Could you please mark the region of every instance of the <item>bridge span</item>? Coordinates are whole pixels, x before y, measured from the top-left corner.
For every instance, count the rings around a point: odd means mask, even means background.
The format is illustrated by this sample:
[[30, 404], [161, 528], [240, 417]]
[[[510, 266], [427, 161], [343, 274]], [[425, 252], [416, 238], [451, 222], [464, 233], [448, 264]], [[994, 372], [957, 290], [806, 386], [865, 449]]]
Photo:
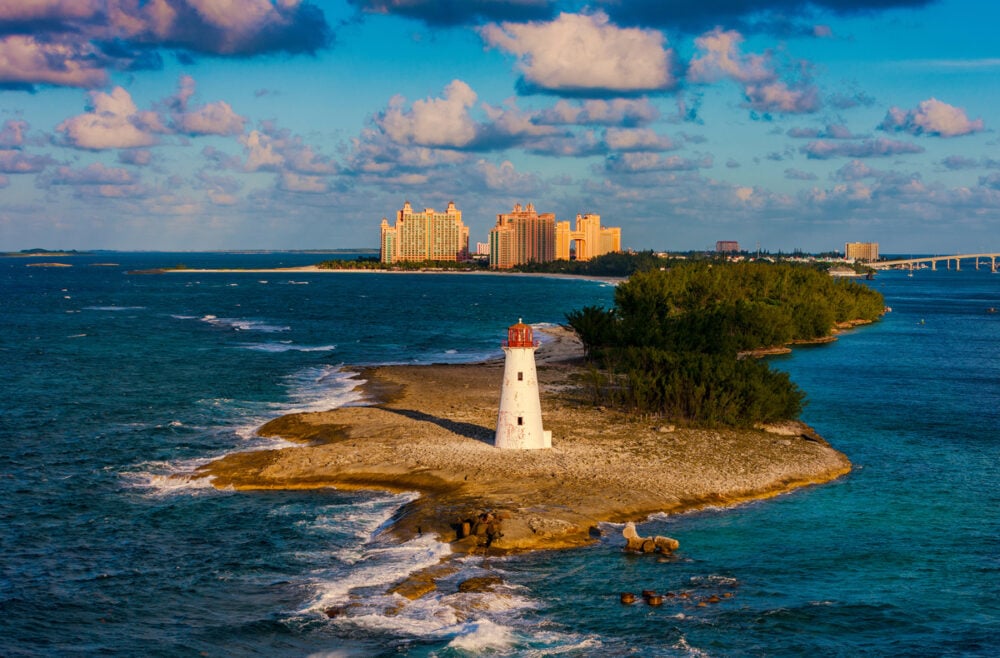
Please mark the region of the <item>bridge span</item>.
[[992, 272], [997, 272], [997, 259], [1000, 258], [1000, 253], [980, 253], [978, 254], [961, 254], [941, 256], [930, 256], [905, 259], [899, 259], [873, 262], [868, 264], [875, 269], [888, 269], [892, 268], [903, 269], [913, 269], [929, 263], [932, 270], [936, 270], [938, 263], [944, 262], [947, 269], [951, 269], [953, 260], [956, 271], [961, 270], [961, 260], [975, 260], [975, 269], [980, 269], [980, 260], [989, 261], [989, 266]]

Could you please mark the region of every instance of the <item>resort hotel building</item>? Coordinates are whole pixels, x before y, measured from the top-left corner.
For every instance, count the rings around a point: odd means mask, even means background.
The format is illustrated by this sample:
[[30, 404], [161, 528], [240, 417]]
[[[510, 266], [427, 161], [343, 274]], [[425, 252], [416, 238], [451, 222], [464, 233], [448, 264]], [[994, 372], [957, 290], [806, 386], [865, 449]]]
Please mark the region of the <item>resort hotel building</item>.
[[555, 260], [556, 249], [555, 242], [555, 213], [537, 213], [533, 205], [529, 203], [526, 208], [517, 203], [510, 213], [498, 214], [496, 225], [489, 233], [489, 259], [490, 267], [498, 269], [507, 269], [517, 265], [532, 262], [547, 262]]
[[554, 213], [538, 213], [530, 202], [525, 208], [516, 203], [512, 212], [498, 214], [496, 225], [489, 233], [489, 267], [496, 269], [506, 269], [531, 262], [549, 262], [555, 260], [571, 260], [571, 250], [575, 252], [576, 260], [587, 260], [608, 253], [621, 251], [621, 227], [601, 227], [599, 215], [593, 214], [577, 215], [575, 229], [571, 229], [570, 221], [556, 222]]
[[569, 220], [556, 223], [556, 259], [569, 260], [571, 247], [574, 251], [576, 260], [585, 261], [604, 254], [621, 251], [621, 227], [602, 227], [600, 215], [594, 214], [577, 214], [576, 219], [575, 230], [571, 230]]
[[[507, 269], [532, 262], [543, 263], [558, 260], [588, 260], [608, 253], [621, 252], [621, 227], [602, 227], [600, 214], [577, 214], [574, 228], [569, 221], [556, 222], [555, 213], [538, 213], [530, 202], [525, 207], [517, 203], [511, 212], [498, 214], [496, 224], [489, 233], [488, 243], [476, 243], [476, 255], [488, 255], [490, 268]], [[380, 261], [384, 263], [470, 260], [469, 229], [462, 221], [462, 211], [457, 209], [454, 202], [449, 202], [444, 213], [427, 208], [417, 213], [407, 200], [397, 212], [394, 226], [383, 216], [380, 228]]]
[[872, 262], [879, 260], [879, 244], [876, 242], [855, 242], [851, 243], [845, 243], [845, 260], [854, 261]]
[[395, 226], [390, 226], [387, 219], [383, 218], [381, 223], [380, 258], [382, 263], [436, 261], [459, 261], [468, 259], [469, 229], [462, 223], [462, 212], [456, 208], [454, 202], [450, 202], [443, 213], [427, 207], [423, 212], [414, 212], [409, 201], [405, 201], [401, 210], [397, 211]]

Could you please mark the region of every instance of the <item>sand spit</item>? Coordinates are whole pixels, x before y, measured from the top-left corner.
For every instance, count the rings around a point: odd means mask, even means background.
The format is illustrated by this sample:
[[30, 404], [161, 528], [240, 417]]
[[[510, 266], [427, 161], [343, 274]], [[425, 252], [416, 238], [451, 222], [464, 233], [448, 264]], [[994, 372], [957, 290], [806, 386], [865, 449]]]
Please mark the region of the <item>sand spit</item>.
[[212, 475], [214, 486], [241, 489], [304, 489], [329, 487], [421, 492], [421, 497], [400, 510], [388, 531], [403, 540], [428, 531], [461, 550], [473, 549], [476, 539], [457, 542], [457, 523], [484, 510], [503, 511], [502, 536], [491, 546], [494, 552], [572, 547], [593, 541], [592, 533], [598, 522], [641, 521], [653, 513], [686, 511], [709, 505], [726, 505], [775, 495], [806, 485], [830, 481], [850, 471], [850, 462], [802, 423], [767, 430], [716, 430], [673, 428], [658, 421], [593, 406], [588, 398], [588, 368], [580, 361], [581, 347], [572, 332], [556, 329], [554, 339], [543, 345], [537, 356], [545, 427], [553, 432], [553, 449], [541, 451], [499, 451], [492, 444], [503, 364], [496, 362], [465, 365], [389, 366], [369, 368], [360, 373], [371, 405], [284, 416], [264, 425], [259, 433], [307, 443], [304, 447], [232, 454], [204, 467], [201, 475]]

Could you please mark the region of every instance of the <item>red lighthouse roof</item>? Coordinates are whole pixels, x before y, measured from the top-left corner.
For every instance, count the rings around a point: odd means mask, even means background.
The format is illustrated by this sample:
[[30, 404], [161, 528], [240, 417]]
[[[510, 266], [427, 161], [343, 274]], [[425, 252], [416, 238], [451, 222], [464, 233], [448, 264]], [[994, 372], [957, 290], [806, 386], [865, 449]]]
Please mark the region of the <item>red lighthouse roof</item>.
[[519, 318], [518, 323], [513, 325], [508, 328], [508, 340], [504, 342], [504, 346], [514, 348], [530, 348], [537, 347], [538, 343], [534, 341], [532, 327], [526, 324]]

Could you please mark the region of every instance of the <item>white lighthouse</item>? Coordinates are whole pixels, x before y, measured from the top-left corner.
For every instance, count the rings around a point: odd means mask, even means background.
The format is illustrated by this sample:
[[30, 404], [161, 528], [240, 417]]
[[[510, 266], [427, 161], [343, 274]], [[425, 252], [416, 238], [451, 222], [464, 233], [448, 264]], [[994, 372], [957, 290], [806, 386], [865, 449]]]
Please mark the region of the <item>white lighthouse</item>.
[[505, 364], [495, 439], [495, 446], [502, 449], [538, 449], [551, 448], [551, 432], [543, 430], [539, 392], [534, 356], [538, 343], [533, 338], [532, 328], [520, 321], [508, 328], [508, 340], [504, 342]]

